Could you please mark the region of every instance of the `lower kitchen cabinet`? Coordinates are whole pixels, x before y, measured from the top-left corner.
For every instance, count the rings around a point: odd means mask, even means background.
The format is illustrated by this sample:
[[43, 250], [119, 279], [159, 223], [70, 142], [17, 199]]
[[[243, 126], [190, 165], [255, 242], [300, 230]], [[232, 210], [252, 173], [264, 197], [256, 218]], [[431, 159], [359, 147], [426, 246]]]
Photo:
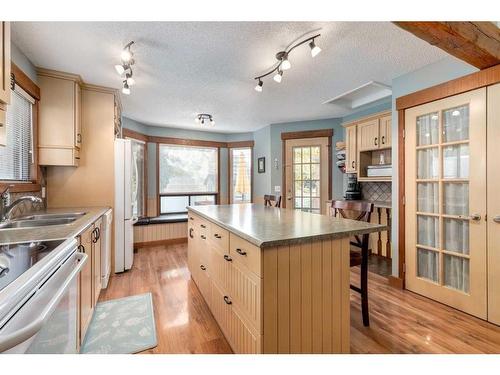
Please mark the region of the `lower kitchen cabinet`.
[[93, 274], [93, 291], [94, 305], [97, 303], [102, 286], [101, 273], [101, 243], [100, 239], [102, 228], [102, 217], [94, 223], [93, 236], [92, 256]]
[[79, 313], [80, 317], [80, 321], [79, 326], [80, 330], [79, 335], [80, 344], [82, 343], [92, 316], [94, 305], [94, 295], [92, 287], [93, 272], [92, 257], [93, 226], [89, 226], [85, 231], [80, 234], [79, 239], [80, 245], [78, 250], [84, 253], [88, 256], [87, 261], [80, 273], [79, 285], [80, 305], [80, 309]]
[[95, 306], [97, 303], [102, 286], [101, 277], [101, 239], [100, 235], [102, 227], [102, 218], [100, 218], [89, 226], [78, 236], [79, 246], [79, 251], [84, 253], [88, 256], [88, 260], [82, 269], [79, 276], [79, 331], [78, 336], [80, 345], [82, 344], [94, 311]]

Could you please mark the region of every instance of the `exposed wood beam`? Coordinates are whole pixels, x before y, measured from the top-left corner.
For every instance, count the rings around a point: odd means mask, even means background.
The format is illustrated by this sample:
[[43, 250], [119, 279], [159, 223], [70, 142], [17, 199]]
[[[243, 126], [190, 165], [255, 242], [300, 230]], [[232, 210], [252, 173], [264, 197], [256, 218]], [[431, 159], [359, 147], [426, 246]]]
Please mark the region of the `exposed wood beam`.
[[480, 69], [484, 69], [490, 67], [500, 64], [500, 29], [493, 22], [404, 22], [398, 21], [393, 23], [405, 30], [452, 55]]

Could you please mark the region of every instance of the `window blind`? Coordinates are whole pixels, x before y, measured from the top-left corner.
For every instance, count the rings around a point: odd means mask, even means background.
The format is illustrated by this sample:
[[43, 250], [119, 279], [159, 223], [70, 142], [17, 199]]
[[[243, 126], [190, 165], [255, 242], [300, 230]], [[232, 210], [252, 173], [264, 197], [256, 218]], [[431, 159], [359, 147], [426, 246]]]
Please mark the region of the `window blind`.
[[11, 92], [11, 103], [7, 106], [6, 123], [6, 146], [0, 148], [0, 180], [26, 181], [30, 181], [30, 167], [33, 162], [32, 122], [32, 111], [34, 100], [26, 92], [16, 85], [16, 89]]

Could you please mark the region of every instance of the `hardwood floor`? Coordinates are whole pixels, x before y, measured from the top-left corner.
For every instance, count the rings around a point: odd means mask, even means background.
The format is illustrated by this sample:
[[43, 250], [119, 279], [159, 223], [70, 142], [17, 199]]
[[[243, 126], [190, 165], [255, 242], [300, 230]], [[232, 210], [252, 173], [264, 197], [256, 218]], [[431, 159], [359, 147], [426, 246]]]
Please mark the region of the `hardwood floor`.
[[[496, 326], [410, 292], [394, 289], [388, 285], [385, 277], [370, 272], [369, 277], [370, 327], [362, 327], [359, 293], [351, 293], [351, 353], [500, 353], [500, 327]], [[100, 297], [102, 301], [151, 291], [153, 297], [158, 337], [158, 346], [144, 353], [232, 353], [230, 348], [197, 288], [190, 278], [187, 266], [187, 244], [181, 244], [140, 249], [135, 255], [133, 269], [127, 272], [112, 277], [107, 290], [103, 290]], [[359, 278], [359, 272], [356, 268], [351, 271], [351, 282], [357, 284]]]

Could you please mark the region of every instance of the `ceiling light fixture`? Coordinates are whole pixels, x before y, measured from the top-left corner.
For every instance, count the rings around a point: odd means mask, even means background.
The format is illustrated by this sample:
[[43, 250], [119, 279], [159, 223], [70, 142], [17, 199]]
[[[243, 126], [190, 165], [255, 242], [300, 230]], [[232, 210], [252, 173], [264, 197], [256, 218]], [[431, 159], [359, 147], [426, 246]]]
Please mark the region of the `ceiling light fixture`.
[[318, 55], [321, 51], [321, 48], [319, 47], [315, 44], [315, 40], [313, 39], [309, 44], [309, 46], [311, 50], [311, 55], [313, 58]]
[[122, 81], [123, 83], [122, 93], [128, 95], [130, 94], [130, 86], [135, 85], [135, 80], [131, 77], [133, 76], [132, 65], [136, 64], [133, 57], [134, 55], [131, 49], [132, 44], [134, 44], [134, 40], [125, 45], [120, 55], [121, 59], [121, 64], [115, 65], [115, 69], [120, 76], [123, 76], [125, 73], [125, 79]]
[[262, 92], [263, 86], [262, 78], [266, 77], [276, 72], [273, 78], [278, 84], [282, 81], [283, 71], [287, 70], [291, 68], [291, 64], [289, 60], [289, 54], [296, 48], [308, 42], [311, 50], [311, 56], [314, 57], [318, 55], [322, 49], [315, 44], [315, 39], [321, 36], [321, 34], [317, 34], [299, 42], [295, 44], [283, 51], [281, 51], [276, 54], [276, 58], [278, 62], [273, 68], [264, 74], [258, 76], [253, 79], [258, 80], [258, 82], [255, 88], [256, 92]]
[[215, 125], [215, 121], [213, 120], [213, 116], [209, 114], [203, 113], [199, 114], [198, 114], [195, 119], [195, 122], [202, 125], [203, 126], [211, 126], [213, 127]]
[[273, 78], [275, 82], [280, 83], [282, 79], [283, 73], [283, 71], [282, 70], [278, 70], [278, 71], [274, 76]]

